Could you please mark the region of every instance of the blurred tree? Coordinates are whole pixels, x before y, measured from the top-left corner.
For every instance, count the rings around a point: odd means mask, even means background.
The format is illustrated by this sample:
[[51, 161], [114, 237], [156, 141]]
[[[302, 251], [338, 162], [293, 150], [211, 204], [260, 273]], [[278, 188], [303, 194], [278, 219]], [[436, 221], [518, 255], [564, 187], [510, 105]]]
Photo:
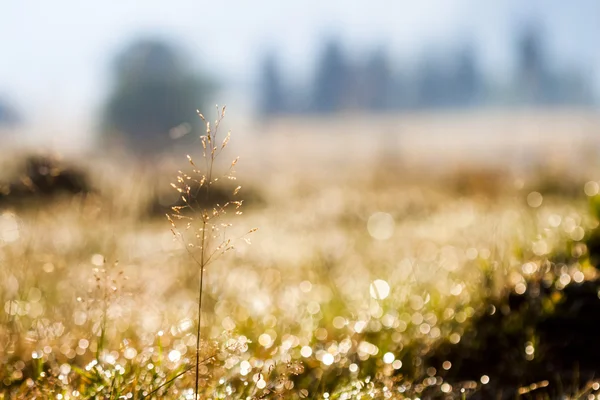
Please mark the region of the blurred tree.
[[270, 52], [265, 55], [261, 68], [261, 75], [260, 90], [261, 94], [260, 103], [260, 110], [263, 115], [277, 115], [288, 111], [287, 106], [287, 102], [283, 92], [279, 64], [275, 52]]
[[175, 47], [163, 41], [150, 39], [143, 39], [134, 42], [115, 58], [114, 71], [115, 86], [107, 102], [104, 117], [103, 139], [107, 139], [109, 145], [120, 144], [133, 153], [140, 156], [158, 154], [172, 149], [176, 138], [184, 135], [199, 124], [195, 111], [203, 107], [212, 90], [212, 86], [196, 76], [186, 67], [185, 62]]
[[11, 106], [9, 102], [0, 98], [0, 126], [4, 125], [7, 126], [14, 126], [20, 122], [20, 118], [16, 110]]
[[344, 101], [351, 70], [348, 65], [340, 42], [336, 40], [330, 40], [325, 46], [317, 65], [311, 104], [311, 110], [318, 113], [329, 113], [338, 111], [344, 108]]
[[364, 87], [355, 95], [361, 99], [360, 103], [364, 108], [371, 111], [385, 111], [391, 109], [391, 98], [394, 87], [394, 78], [391, 69], [388, 53], [381, 48], [371, 54], [367, 61], [363, 73], [363, 78], [361, 81]]
[[528, 105], [573, 105], [586, 106], [594, 103], [592, 86], [591, 84], [592, 78], [584, 73], [574, 65], [558, 70], [552, 66], [546, 53], [542, 37], [542, 32], [537, 25], [529, 25], [522, 32], [517, 42], [518, 72], [515, 91], [518, 97], [516, 102]]
[[391, 78], [391, 83], [389, 105], [390, 110], [398, 111], [411, 109], [413, 105], [414, 84], [411, 73], [405, 69], [402, 69], [398, 71], [393, 71], [393, 75]]
[[439, 56], [434, 52], [428, 52], [421, 60], [415, 78], [416, 83], [415, 104], [416, 108], [426, 109], [429, 108], [440, 108], [446, 106], [450, 103], [450, 99], [452, 88], [451, 84], [452, 80], [449, 71], [447, 60]]
[[465, 46], [457, 55], [454, 80], [455, 87], [453, 88], [452, 101], [457, 107], [472, 107], [480, 104], [483, 99], [482, 97], [484, 84], [482, 74], [479, 67], [474, 49], [470, 46]]
[[521, 33], [516, 43], [518, 76], [517, 74], [516, 89], [518, 97], [518, 102], [528, 104], [534, 104], [545, 103], [548, 97], [545, 91], [545, 82], [547, 77], [547, 73], [545, 67], [546, 62], [544, 52], [540, 29], [534, 25], [528, 25]]

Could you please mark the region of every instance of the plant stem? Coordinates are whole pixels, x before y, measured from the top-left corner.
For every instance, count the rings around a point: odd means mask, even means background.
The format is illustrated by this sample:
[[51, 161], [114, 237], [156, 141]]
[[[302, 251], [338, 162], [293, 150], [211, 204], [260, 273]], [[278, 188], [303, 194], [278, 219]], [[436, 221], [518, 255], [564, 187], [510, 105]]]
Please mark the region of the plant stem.
[[[199, 400], [199, 374], [200, 356], [201, 334], [202, 303], [204, 270], [207, 263], [206, 256], [206, 250], [208, 239], [206, 236], [206, 232], [209, 216], [208, 210], [203, 210], [202, 220], [203, 220], [202, 228], [201, 245], [200, 270], [198, 309], [197, 342], [196, 341], [195, 392], [195, 400]], [[214, 134], [207, 129], [207, 137], [208, 149], [210, 152], [210, 161], [205, 152], [205, 158], [207, 162], [206, 198], [206, 204], [210, 204], [210, 187], [212, 184], [212, 178], [215, 156], [214, 148], [220, 120], [220, 118], [215, 125]]]
[[205, 265], [204, 257], [205, 255], [205, 241], [206, 223], [206, 219], [204, 219], [203, 223], [201, 244], [202, 243], [200, 266], [201, 270], [200, 271], [199, 296], [198, 307], [198, 314], [197, 337], [196, 348], [195, 387], [195, 399], [198, 400], [199, 382], [199, 375], [200, 355], [201, 333], [202, 302], [204, 269]]

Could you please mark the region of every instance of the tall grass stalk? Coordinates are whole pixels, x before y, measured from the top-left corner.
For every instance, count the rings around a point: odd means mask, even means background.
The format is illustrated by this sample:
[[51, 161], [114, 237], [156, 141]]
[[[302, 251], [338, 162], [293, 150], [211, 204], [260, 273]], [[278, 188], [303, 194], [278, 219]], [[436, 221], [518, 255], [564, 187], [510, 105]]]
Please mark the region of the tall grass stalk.
[[[227, 229], [232, 223], [221, 223], [222, 217], [233, 207], [236, 215], [241, 215], [242, 200], [230, 200], [223, 204], [213, 204], [211, 200], [211, 188], [220, 180], [236, 180], [234, 168], [239, 158], [233, 160], [225, 174], [215, 177], [215, 162], [217, 158], [229, 143], [230, 133], [219, 143], [217, 142], [220, 125], [225, 116], [225, 107], [217, 110], [218, 116], [213, 127], [199, 111], [198, 116], [206, 123], [206, 133], [200, 137], [203, 149], [204, 171], [200, 170], [190, 155], [186, 156], [193, 169], [191, 174], [180, 171], [176, 183], [170, 184], [181, 193], [184, 206], [172, 206], [173, 213], [167, 215], [167, 219], [171, 222], [173, 235], [181, 241], [188, 253], [199, 268], [198, 298], [196, 337], [195, 382], [195, 399], [199, 398], [200, 375], [199, 368], [201, 364], [202, 325], [204, 280], [207, 266], [222, 254], [233, 249], [234, 239], [227, 236]], [[178, 228], [176, 221], [188, 221], [183, 229]], [[238, 195], [241, 187], [237, 186], [232, 193], [232, 198]], [[241, 237], [250, 242], [245, 236], [257, 230], [252, 229]], [[187, 208], [192, 212], [191, 216], [183, 213]], [[192, 235], [190, 239], [188, 232]]]

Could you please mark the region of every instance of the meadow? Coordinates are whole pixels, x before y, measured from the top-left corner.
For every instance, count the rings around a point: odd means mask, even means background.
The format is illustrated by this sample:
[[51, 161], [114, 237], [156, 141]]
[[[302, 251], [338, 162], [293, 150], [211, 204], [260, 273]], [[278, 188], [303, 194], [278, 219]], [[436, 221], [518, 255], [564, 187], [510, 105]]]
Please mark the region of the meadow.
[[[176, 191], [198, 170], [205, 174], [201, 140], [189, 153], [193, 164], [183, 155], [145, 162], [94, 154], [72, 155], [68, 160], [89, 173], [92, 190], [88, 195], [63, 196], [52, 201], [17, 201], [0, 207], [0, 398], [193, 399], [197, 366], [201, 399], [292, 398], [330, 399], [447, 398], [600, 398], [592, 370], [575, 362], [556, 368], [556, 360], [546, 356], [544, 334], [536, 331], [535, 316], [545, 320], [561, 308], [567, 288], [590, 286], [596, 295], [597, 270], [591, 244], [597, 228], [599, 118], [590, 113], [567, 110], [546, 112], [344, 117], [336, 119], [285, 119], [249, 124], [224, 119], [219, 146], [230, 127], [233, 135], [213, 167], [225, 177], [211, 187], [216, 199], [207, 197], [209, 214], [225, 201], [244, 201], [217, 215], [219, 231], [210, 231], [216, 256], [204, 269], [200, 363], [196, 362], [198, 307], [198, 226], [204, 220], [183, 207], [180, 218], [167, 219], [169, 207], [186, 192]], [[524, 317], [488, 326], [493, 343], [483, 345], [473, 337], [488, 316]], [[0, 179], [8, 180], [18, 170], [19, 154], [5, 152]], [[494, 348], [515, 348], [500, 355], [514, 358], [493, 358]], [[237, 156], [235, 180], [225, 178]]]

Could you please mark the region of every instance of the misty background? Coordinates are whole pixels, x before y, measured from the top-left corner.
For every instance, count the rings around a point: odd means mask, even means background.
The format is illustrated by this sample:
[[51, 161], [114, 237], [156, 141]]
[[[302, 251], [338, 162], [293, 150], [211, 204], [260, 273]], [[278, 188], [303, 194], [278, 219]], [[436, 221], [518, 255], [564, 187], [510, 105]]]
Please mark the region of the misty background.
[[[215, 103], [227, 104], [233, 119], [255, 121], [279, 117], [334, 116], [344, 114], [399, 114], [463, 110], [567, 107], [596, 110], [600, 93], [600, 54], [595, 43], [600, 34], [600, 3], [590, 0], [570, 2], [533, 0], [526, 2], [514, 0], [490, 3], [467, 0], [408, 2], [373, 1], [348, 3], [343, 1], [319, 2], [311, 0], [293, 3], [270, 1], [209, 3], [186, 0], [133, 2], [85, 3], [74, 0], [51, 2], [34, 1], [3, 2], [0, 7], [0, 128], [19, 143], [51, 143], [74, 148], [93, 146], [100, 131], [137, 129], [145, 135], [179, 135], [170, 129], [193, 123], [195, 108], [208, 108]], [[174, 76], [195, 81], [193, 93], [174, 102], [155, 94], [156, 103], [141, 105], [125, 117], [110, 115], [111, 101], [122, 111], [146, 94], [141, 88], [135, 100], [119, 98], [119, 88], [126, 74], [118, 65], [133, 65], [130, 76], [155, 82], [148, 71], [157, 70], [157, 77]], [[168, 106], [174, 108], [165, 121], [136, 122]], [[172, 91], [191, 86], [183, 82]], [[122, 125], [106, 123], [122, 118]]]

